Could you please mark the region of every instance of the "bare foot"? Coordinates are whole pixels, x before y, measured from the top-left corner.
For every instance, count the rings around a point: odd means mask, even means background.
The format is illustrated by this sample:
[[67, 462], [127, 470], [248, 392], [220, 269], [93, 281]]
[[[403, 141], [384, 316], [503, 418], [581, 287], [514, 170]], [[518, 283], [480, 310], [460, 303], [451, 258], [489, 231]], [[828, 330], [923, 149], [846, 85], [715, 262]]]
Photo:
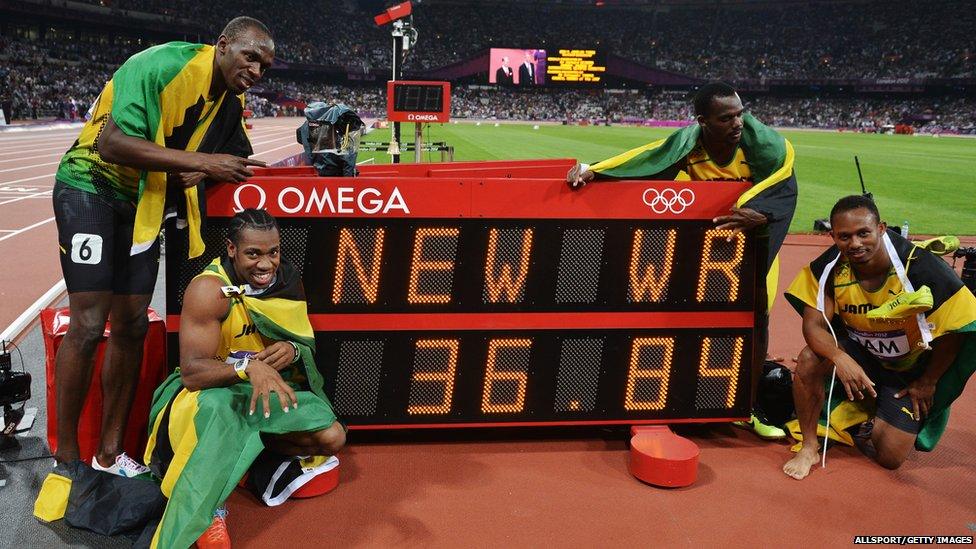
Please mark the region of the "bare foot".
[[819, 457], [817, 447], [811, 447], [803, 446], [797, 454], [784, 465], [783, 470], [787, 475], [797, 480], [801, 480], [807, 476], [812, 468], [817, 462]]

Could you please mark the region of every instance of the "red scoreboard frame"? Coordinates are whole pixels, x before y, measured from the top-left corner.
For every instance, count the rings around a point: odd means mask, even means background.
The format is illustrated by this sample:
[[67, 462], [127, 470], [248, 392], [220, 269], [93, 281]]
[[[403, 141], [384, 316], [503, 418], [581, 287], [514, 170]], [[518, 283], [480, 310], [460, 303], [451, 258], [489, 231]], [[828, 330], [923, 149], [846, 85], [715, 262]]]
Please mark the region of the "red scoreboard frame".
[[316, 359], [337, 412], [352, 428], [459, 427], [667, 423], [725, 421], [749, 417], [751, 378], [758, 360], [757, 320], [766, 303], [761, 264], [766, 252], [758, 237], [716, 230], [710, 220], [726, 211], [749, 184], [734, 182], [635, 181], [594, 184], [574, 193], [562, 180], [572, 160], [366, 166], [360, 178], [318, 178], [307, 168], [260, 169], [245, 185], [217, 185], [207, 193], [207, 254], [185, 262], [185, 235], [168, 233], [167, 292], [169, 343], [176, 346], [183, 288], [222, 248], [228, 217], [245, 207], [265, 208], [280, 220], [283, 255], [302, 270], [317, 347]]
[[387, 117], [389, 121], [427, 123], [432, 122], [445, 123], [450, 120], [451, 95], [449, 82], [427, 81], [387, 81]]

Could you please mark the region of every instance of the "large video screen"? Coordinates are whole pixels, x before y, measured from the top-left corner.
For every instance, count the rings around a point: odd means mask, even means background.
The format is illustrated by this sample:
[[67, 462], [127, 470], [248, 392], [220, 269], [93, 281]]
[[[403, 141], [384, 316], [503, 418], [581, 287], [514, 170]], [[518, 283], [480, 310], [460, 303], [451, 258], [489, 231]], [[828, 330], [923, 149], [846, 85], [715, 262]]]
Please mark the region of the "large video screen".
[[552, 83], [598, 83], [602, 81], [606, 68], [605, 56], [600, 51], [592, 49], [559, 49], [549, 54], [546, 61], [547, 65], [546, 74], [547, 80]]
[[546, 50], [540, 49], [526, 49], [492, 48], [490, 52], [489, 83], [514, 86], [531, 86], [545, 84], [547, 56]]
[[489, 83], [513, 86], [531, 86], [551, 84], [598, 84], [603, 81], [606, 70], [606, 57], [602, 51], [594, 49], [560, 48], [555, 50], [534, 49], [492, 48], [490, 52]]

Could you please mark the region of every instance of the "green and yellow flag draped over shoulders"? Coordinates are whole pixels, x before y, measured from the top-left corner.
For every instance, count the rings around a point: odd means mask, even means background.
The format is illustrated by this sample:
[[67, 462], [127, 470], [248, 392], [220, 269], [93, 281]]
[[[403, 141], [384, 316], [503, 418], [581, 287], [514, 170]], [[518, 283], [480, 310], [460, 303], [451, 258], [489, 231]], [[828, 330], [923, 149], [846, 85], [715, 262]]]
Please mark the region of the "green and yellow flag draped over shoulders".
[[[131, 57], [116, 71], [99, 96], [79, 137], [63, 157], [56, 178], [67, 185], [94, 193], [138, 202], [132, 245], [133, 255], [147, 250], [158, 236], [167, 203], [166, 173], [131, 168], [108, 163], [102, 160], [98, 151], [98, 138], [110, 117], [124, 134], [146, 140], [167, 148], [211, 153], [218, 152], [246, 157], [253, 153], [243, 122], [243, 95], [231, 96], [226, 91], [212, 98], [209, 94], [214, 72], [214, 46], [181, 42], [171, 42], [149, 48]], [[205, 248], [199, 230], [205, 216], [201, 185], [183, 190], [183, 197], [171, 196], [173, 203], [185, 217], [189, 227], [190, 257], [200, 256]]]
[[[976, 298], [944, 260], [916, 246], [893, 231], [888, 230], [887, 237], [904, 269], [904, 275], [915, 289], [925, 285], [932, 291], [934, 303], [932, 309], [925, 313], [923, 322], [932, 342], [949, 333], [959, 333], [965, 336], [956, 359], [938, 381], [931, 411], [923, 420], [915, 445], [918, 450], [930, 451], [936, 446], [947, 425], [951, 403], [963, 392], [966, 383], [976, 369]], [[784, 295], [788, 301], [801, 316], [806, 306], [818, 308], [818, 294], [828, 291], [833, 292], [832, 275], [843, 267], [843, 259], [837, 260], [840, 252], [834, 245], [799, 272]], [[830, 409], [832, 438], [849, 444], [849, 437], [839, 433], [845, 428], [866, 420], [871, 411], [855, 402], [835, 398]], [[824, 415], [819, 430], [824, 434]], [[829, 319], [834, 311], [826, 311]], [[832, 322], [837, 324], [838, 317], [834, 316]], [[821, 280], [828, 281], [822, 289]], [[823, 276], [829, 267], [833, 271]], [[840, 331], [837, 337], [847, 337]]]
[[[753, 176], [753, 186], [740, 196], [735, 205], [739, 207], [747, 207], [768, 215], [769, 253], [766, 266], [768, 294], [772, 303], [778, 276], [778, 251], [785, 239], [795, 209], [797, 197], [797, 185], [794, 172], [794, 151], [790, 142], [773, 129], [766, 126], [749, 114], [745, 114], [740, 145]], [[687, 156], [698, 145], [702, 130], [698, 124], [693, 124], [675, 132], [668, 137], [628, 151], [590, 166], [597, 179], [635, 179], [668, 180], [678, 177]]]
[[[299, 274], [292, 266], [282, 260], [273, 285], [261, 295], [242, 295], [229, 299], [238, 300], [233, 306], [243, 305], [258, 334], [267, 340], [296, 342], [301, 358], [292, 368], [281, 373], [295, 390], [300, 405], [283, 414], [275, 392], [271, 397], [271, 415], [266, 420], [260, 407], [254, 415], [247, 414], [253, 389], [248, 381], [224, 387], [190, 391], [182, 386], [179, 370], [170, 375], [155, 392], [150, 414], [150, 434], [145, 455], [145, 462], [162, 481], [161, 491], [169, 500], [162, 520], [153, 539], [153, 547], [189, 547], [210, 525], [214, 510], [225, 500], [264, 448], [261, 435], [321, 430], [330, 426], [336, 418], [331, 405], [323, 392], [323, 381], [313, 359], [314, 340]], [[233, 268], [229, 261], [216, 259], [199, 276], [215, 276], [226, 286], [241, 286], [233, 276]]]

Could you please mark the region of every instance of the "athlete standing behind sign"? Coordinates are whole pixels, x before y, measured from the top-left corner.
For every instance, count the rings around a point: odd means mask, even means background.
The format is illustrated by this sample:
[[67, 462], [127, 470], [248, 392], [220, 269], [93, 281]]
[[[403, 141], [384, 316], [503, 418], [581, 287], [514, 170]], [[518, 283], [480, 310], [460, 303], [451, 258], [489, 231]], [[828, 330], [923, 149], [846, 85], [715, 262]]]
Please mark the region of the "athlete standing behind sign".
[[[740, 196], [730, 214], [713, 219], [718, 228], [739, 232], [759, 228], [768, 238], [768, 255], [765, 269], [770, 309], [777, 288], [778, 276], [778, 252], [785, 238], [796, 207], [797, 187], [793, 168], [794, 151], [789, 141], [745, 112], [741, 99], [730, 85], [713, 81], [703, 86], [693, 99], [697, 123], [682, 129], [668, 137], [631, 150], [593, 165], [577, 164], [567, 173], [567, 181], [571, 188], [578, 189], [591, 181], [622, 179], [647, 179], [652, 180], [689, 179], [695, 181], [747, 181], [753, 186]], [[780, 429], [765, 425], [754, 415], [750, 424], [762, 437], [781, 438], [786, 434]]]
[[70, 299], [71, 324], [56, 357], [57, 435], [56, 460], [66, 462], [78, 459], [77, 425], [91, 377], [93, 355], [108, 318], [112, 323], [107, 362], [101, 376], [104, 399], [101, 441], [91, 465], [128, 477], [146, 470], [123, 453], [121, 445], [139, 371], [147, 322], [146, 313], [158, 271], [159, 245], [157, 240], [167, 195], [167, 183], [186, 196], [178, 206], [188, 215], [191, 255], [199, 255], [204, 250], [199, 234], [200, 216], [198, 187], [206, 176], [216, 181], [243, 181], [253, 174], [247, 166], [264, 164], [246, 158], [253, 151], [243, 127], [243, 92], [259, 80], [274, 58], [274, 44], [266, 27], [254, 18], [238, 17], [227, 25], [214, 46], [173, 42], [150, 48], [126, 60], [103, 89], [80, 136], [61, 160], [53, 193], [63, 272]]

